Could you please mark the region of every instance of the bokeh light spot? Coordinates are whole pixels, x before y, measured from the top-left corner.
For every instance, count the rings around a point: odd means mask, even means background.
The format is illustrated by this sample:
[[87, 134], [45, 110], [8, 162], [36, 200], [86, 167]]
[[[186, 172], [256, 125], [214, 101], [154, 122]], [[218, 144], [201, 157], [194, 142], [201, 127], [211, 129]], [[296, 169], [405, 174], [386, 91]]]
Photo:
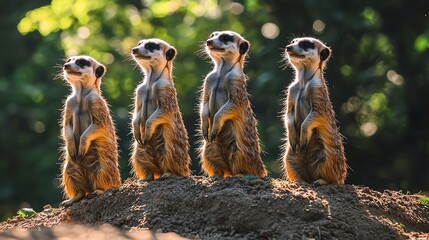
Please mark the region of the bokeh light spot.
[[366, 136], [369, 137], [375, 134], [378, 129], [378, 127], [376, 123], [372, 122], [367, 122], [363, 124], [360, 127], [361, 132]]
[[388, 80], [394, 84], [398, 86], [399, 86], [403, 85], [404, 81], [404, 77], [403, 79], [402, 75], [398, 74], [397, 72], [393, 70], [389, 70], [386, 75]]
[[83, 39], [87, 39], [90, 35], [90, 31], [88, 27], [82, 26], [83, 27], [79, 27], [77, 30], [77, 34], [79, 38]]
[[43, 133], [45, 130], [45, 125], [44, 123], [40, 121], [36, 121], [34, 125], [34, 131], [37, 133]]
[[324, 30], [326, 26], [324, 22], [318, 19], [317, 21], [316, 19], [313, 23], [313, 30], [317, 33], [322, 33]]
[[276, 24], [272, 23], [269, 22], [264, 24], [261, 29], [262, 35], [266, 38], [270, 39], [274, 39], [277, 38], [280, 32], [280, 30], [278, 26]]

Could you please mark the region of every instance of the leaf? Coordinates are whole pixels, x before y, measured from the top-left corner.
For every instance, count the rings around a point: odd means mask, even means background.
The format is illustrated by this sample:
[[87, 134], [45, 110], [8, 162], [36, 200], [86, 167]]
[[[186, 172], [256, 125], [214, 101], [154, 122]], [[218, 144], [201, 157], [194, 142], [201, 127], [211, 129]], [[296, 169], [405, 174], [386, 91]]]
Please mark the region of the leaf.
[[429, 206], [429, 197], [422, 197], [419, 201], [420, 203], [424, 205]]
[[23, 208], [17, 212], [21, 217], [26, 218], [30, 218], [36, 215], [37, 213], [31, 208]]

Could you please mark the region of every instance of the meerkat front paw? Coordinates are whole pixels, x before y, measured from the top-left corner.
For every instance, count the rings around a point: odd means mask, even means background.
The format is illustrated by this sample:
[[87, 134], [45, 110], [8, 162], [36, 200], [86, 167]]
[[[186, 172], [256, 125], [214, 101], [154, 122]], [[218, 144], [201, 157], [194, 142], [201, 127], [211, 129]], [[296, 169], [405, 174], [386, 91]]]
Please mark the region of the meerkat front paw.
[[297, 142], [298, 141], [290, 139], [289, 142], [290, 145], [293, 152], [296, 152]]
[[141, 139], [141, 135], [140, 124], [138, 124], [138, 121], [133, 121], [133, 134], [134, 138], [139, 145], [143, 145]]
[[301, 129], [301, 132], [299, 144], [299, 148], [300, 152], [304, 152], [306, 150], [310, 140], [311, 136], [311, 132], [310, 132], [305, 129]]
[[212, 142], [217, 138], [219, 130], [218, 129], [217, 125], [214, 124], [212, 127], [209, 139], [209, 142]]
[[72, 161], [76, 162], [78, 160], [77, 151], [75, 147], [73, 146], [71, 146], [69, 145], [67, 150], [69, 154]]
[[296, 152], [297, 144], [299, 140], [294, 127], [293, 124], [289, 124], [288, 127], [287, 132], [288, 130], [288, 140], [293, 152]]
[[143, 145], [148, 142], [151, 137], [152, 137], [151, 128], [151, 122], [147, 121], [145, 125], [143, 138], [142, 143], [143, 141]]
[[203, 127], [202, 129], [202, 133], [205, 140], [208, 141], [209, 141], [208, 135], [209, 129], [208, 131], [208, 127]]
[[79, 149], [77, 157], [77, 160], [81, 160], [83, 159], [87, 152], [88, 147], [87, 149], [86, 147], [86, 149], [82, 147], [82, 148]]
[[72, 198], [64, 201], [59, 204], [59, 207], [68, 207], [72, 205], [72, 204], [81, 200], [84, 196], [84, 194], [80, 193], [78, 193]]

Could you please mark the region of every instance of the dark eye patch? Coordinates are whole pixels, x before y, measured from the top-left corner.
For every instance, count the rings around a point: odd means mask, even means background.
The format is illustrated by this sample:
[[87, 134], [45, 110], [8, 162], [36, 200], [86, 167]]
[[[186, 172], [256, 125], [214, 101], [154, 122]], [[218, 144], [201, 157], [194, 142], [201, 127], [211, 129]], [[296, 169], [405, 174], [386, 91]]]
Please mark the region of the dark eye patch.
[[309, 48], [314, 49], [315, 47], [314, 43], [311, 42], [307, 40], [303, 40], [305, 41], [302, 41], [298, 44], [300, 48], [305, 49], [303, 50], [308, 50]]
[[160, 45], [159, 44], [148, 42], [150, 43], [145, 44], [145, 48], [150, 51], [153, 52], [154, 50], [158, 50], [160, 49]]
[[90, 62], [88, 60], [82, 59], [78, 59], [78, 61], [77, 59], [75, 63], [77, 63], [75, 64], [82, 68], [86, 67], [85, 66], [89, 67], [90, 66]]
[[234, 37], [230, 35], [224, 34], [223, 34], [219, 36], [219, 40], [225, 44], [229, 42], [233, 42], [234, 41]]

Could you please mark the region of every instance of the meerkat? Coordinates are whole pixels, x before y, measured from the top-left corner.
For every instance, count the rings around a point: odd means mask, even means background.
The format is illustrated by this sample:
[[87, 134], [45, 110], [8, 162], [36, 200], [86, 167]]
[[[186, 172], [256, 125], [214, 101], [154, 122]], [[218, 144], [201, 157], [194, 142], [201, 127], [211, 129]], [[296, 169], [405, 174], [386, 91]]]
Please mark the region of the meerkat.
[[59, 205], [67, 207], [80, 200], [88, 194], [94, 192], [101, 195], [105, 190], [120, 186], [121, 182], [118, 164], [118, 154], [116, 134], [114, 124], [110, 115], [110, 111], [106, 101], [102, 96], [100, 88], [102, 78], [106, 71], [105, 67], [94, 59], [88, 56], [76, 56], [69, 58], [63, 66], [63, 74], [65, 79], [71, 86], [72, 92], [68, 97], [65, 103], [62, 114], [62, 137], [64, 142], [63, 153], [64, 160], [62, 166], [62, 185], [64, 192], [70, 199], [64, 201]]
[[190, 162], [188, 136], [183, 122], [181, 113], [179, 109], [176, 90], [174, 86], [172, 73], [173, 67], [173, 61], [176, 55], [176, 49], [163, 40], [154, 38], [139, 41], [138, 45], [132, 49], [131, 55], [135, 61], [140, 67], [144, 74], [143, 82], [138, 85], [135, 92], [135, 103], [132, 120], [132, 130], [135, 141], [131, 161], [135, 175], [142, 180], [147, 181], [169, 176], [173, 175], [178, 176], [190, 176], [190, 171], [189, 166]]
[[295, 39], [286, 47], [284, 57], [295, 71], [295, 79], [288, 87], [283, 118], [287, 133], [283, 156], [284, 170], [288, 180], [303, 180], [315, 185], [332, 184], [344, 184], [347, 173], [347, 167], [343, 144], [343, 138], [336, 124], [335, 114], [330, 99], [323, 72], [332, 50], [316, 38], [305, 37]]
[[257, 128], [257, 123], [249, 101], [249, 96], [246, 89], [247, 76], [243, 72], [245, 58], [250, 48], [250, 43], [237, 33], [230, 31], [216, 31], [211, 34], [205, 44], [205, 51], [211, 59], [214, 66], [213, 70], [207, 75], [204, 81], [200, 101], [200, 118], [202, 141], [202, 145], [200, 150], [202, 170], [209, 176], [225, 177], [234, 176], [251, 175], [263, 178], [268, 174], [260, 156], [260, 146]]

